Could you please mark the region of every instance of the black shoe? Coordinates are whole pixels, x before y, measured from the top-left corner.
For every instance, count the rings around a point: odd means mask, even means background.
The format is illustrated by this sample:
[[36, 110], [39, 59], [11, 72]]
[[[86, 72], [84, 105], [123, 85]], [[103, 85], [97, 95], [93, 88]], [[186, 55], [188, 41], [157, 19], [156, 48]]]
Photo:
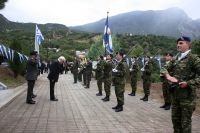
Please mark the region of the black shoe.
[[28, 104], [35, 104], [37, 102], [32, 100], [30, 101], [25, 102]]
[[142, 100], [144, 101], [148, 101], [148, 96], [144, 96], [146, 97]]
[[96, 96], [102, 96], [102, 93], [97, 93]]
[[86, 86], [83, 88], [87, 89], [90, 87]]
[[170, 110], [171, 105], [167, 105], [167, 107], [166, 105], [164, 109], [166, 110]]
[[140, 100], [144, 100], [145, 96], [142, 98], [140, 98]]
[[135, 92], [133, 92], [127, 95], [134, 96], [135, 96]]
[[52, 99], [49, 100], [53, 101], [58, 101], [58, 99], [56, 98]]
[[75, 85], [77, 82], [74, 82]]
[[165, 108], [166, 106], [166, 104], [165, 104], [161, 106], [159, 107], [161, 108]]
[[32, 97], [33, 98], [37, 97], [37, 95], [35, 94], [33, 94]]
[[115, 112], [119, 112], [123, 111], [123, 106], [119, 106], [116, 110], [115, 108]]
[[109, 97], [104, 97], [106, 98], [102, 99], [104, 102], [110, 101]]
[[116, 105], [115, 107], [112, 107], [112, 109], [116, 109], [120, 106]]

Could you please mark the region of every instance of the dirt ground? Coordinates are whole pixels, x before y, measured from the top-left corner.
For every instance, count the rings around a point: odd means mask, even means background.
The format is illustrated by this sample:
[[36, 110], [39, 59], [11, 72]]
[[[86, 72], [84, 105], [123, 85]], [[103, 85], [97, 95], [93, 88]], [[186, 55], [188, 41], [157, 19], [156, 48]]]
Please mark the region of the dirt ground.
[[[157, 101], [161, 103], [160, 105], [163, 105], [164, 102], [163, 97], [162, 88], [162, 84], [160, 83], [152, 83], [151, 86], [150, 95], [150, 99], [155, 100], [153, 101]], [[197, 104], [196, 108], [195, 113], [200, 115], [200, 88], [198, 89], [197, 90], [197, 97], [198, 95], [197, 100]], [[138, 81], [137, 87], [138, 85], [137, 92], [138, 93], [142, 96], [143, 96], [143, 94], [142, 81]], [[126, 90], [129, 91], [131, 90], [131, 87], [129, 83], [127, 83], [126, 86]]]

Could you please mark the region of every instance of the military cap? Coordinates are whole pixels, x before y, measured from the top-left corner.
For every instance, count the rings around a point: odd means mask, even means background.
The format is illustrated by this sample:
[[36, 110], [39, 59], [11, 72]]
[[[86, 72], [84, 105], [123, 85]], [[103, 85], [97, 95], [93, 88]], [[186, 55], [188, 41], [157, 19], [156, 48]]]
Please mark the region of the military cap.
[[39, 53], [37, 51], [34, 51], [30, 52], [31, 57], [33, 55], [37, 55]]
[[190, 37], [184, 36], [181, 37], [177, 39], [177, 43], [180, 41], [184, 41], [191, 42], [191, 41]]

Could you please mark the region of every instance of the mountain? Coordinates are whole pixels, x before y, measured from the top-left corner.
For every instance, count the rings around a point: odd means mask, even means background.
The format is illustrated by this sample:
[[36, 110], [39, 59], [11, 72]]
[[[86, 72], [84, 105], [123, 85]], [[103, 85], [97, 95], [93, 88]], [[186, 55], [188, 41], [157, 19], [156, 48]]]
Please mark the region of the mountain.
[[[136, 11], [120, 14], [115, 16], [109, 17], [109, 24], [112, 32], [115, 33], [120, 33], [145, 34], [149, 34], [160, 35], [176, 37], [180, 36], [181, 34], [188, 35], [195, 38], [200, 37], [200, 20], [193, 20], [182, 10], [178, 8], [168, 8], [170, 9], [154, 11], [153, 10], [145, 11]], [[103, 32], [105, 23], [105, 19], [102, 19], [96, 22], [74, 27], [69, 27], [70, 29], [89, 32]]]
[[[4, 31], [17, 30], [32, 31], [36, 30], [35, 29], [35, 23], [22, 23], [14, 22], [10, 21], [1, 14], [0, 15], [0, 31]], [[39, 24], [39, 28], [44, 31], [60, 30], [68, 30], [68, 29], [65, 25], [57, 24], [49, 23], [47, 24]]]

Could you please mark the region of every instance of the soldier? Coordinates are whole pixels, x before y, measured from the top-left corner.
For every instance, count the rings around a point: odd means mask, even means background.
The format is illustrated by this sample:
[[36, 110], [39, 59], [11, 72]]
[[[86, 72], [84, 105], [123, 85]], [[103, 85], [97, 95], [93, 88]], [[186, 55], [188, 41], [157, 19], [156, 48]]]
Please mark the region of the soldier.
[[136, 57], [132, 57], [131, 60], [130, 74], [131, 78], [131, 82], [132, 92], [129, 94], [127, 95], [134, 96], [135, 96], [137, 88], [137, 76], [139, 69], [138, 64], [136, 59], [138, 59]]
[[105, 65], [104, 60], [102, 55], [100, 55], [98, 60], [99, 60], [97, 64], [96, 75], [98, 90], [99, 92], [95, 95], [98, 96], [102, 96], [102, 88], [103, 80], [104, 72], [103, 74], [104, 65], [104, 63]]
[[116, 110], [114, 111], [117, 112], [123, 111], [124, 99], [125, 84], [126, 82], [126, 72], [125, 65], [123, 61], [123, 54], [124, 56], [123, 52], [119, 52], [117, 56], [117, 60], [118, 62], [116, 67], [112, 70], [113, 74], [113, 80], [115, 87], [115, 92], [117, 100], [117, 105], [114, 107], [111, 108]]
[[77, 58], [75, 56], [74, 62], [72, 67], [72, 71], [74, 78], [74, 84], [77, 83], [78, 75], [78, 70], [79, 64]]
[[[162, 86], [164, 101], [164, 105], [160, 106], [160, 108], [164, 108], [165, 110], [169, 110], [171, 105], [171, 95], [169, 87], [169, 83], [166, 79], [162, 73], [161, 72], [161, 77], [163, 84], [162, 82]], [[165, 57], [166, 61], [164, 67], [162, 67], [168, 71], [168, 72], [172, 72], [172, 68], [173, 68], [172, 66], [174, 61], [173, 58], [173, 54], [169, 53], [167, 53]]]
[[200, 58], [195, 55], [194, 56], [191, 52], [191, 41], [189, 37], [183, 36], [177, 40], [177, 49], [179, 53], [176, 57], [175, 62], [173, 66], [173, 70], [171, 75], [168, 73], [165, 74], [167, 79], [173, 83], [174, 83], [173, 87], [172, 100], [172, 120], [174, 131], [174, 133], [191, 133], [192, 131], [191, 132], [192, 115], [195, 109], [197, 96], [196, 91], [197, 88], [200, 83]]
[[87, 61], [85, 57], [83, 61], [83, 62], [81, 66], [82, 66], [83, 80], [83, 85], [86, 86], [86, 67]]
[[86, 70], [86, 87], [84, 88], [90, 88], [90, 84], [92, 72], [92, 63], [90, 59], [87, 59]]
[[104, 70], [103, 68], [104, 73], [103, 71], [104, 77], [103, 75], [104, 79], [104, 89], [106, 94], [105, 98], [101, 99], [105, 102], [110, 100], [110, 93], [112, 78], [112, 66], [113, 68], [112, 60], [112, 56], [111, 54], [107, 54], [106, 59], [106, 63], [104, 65]]
[[139, 100], [148, 101], [148, 98], [150, 94], [151, 79], [152, 65], [150, 61], [150, 56], [145, 56], [144, 61], [144, 65], [142, 69], [141, 68], [142, 73], [143, 85], [144, 94], [145, 94], [143, 98], [142, 98]]
[[31, 99], [33, 98], [37, 97], [35, 96], [37, 95], [33, 94], [33, 89], [34, 87], [36, 79], [37, 81], [38, 71], [38, 66], [37, 53], [38, 52], [34, 51], [30, 53], [30, 57], [27, 63], [27, 69], [26, 78], [28, 85], [27, 95], [26, 102], [28, 104], [33, 104], [37, 103], [33, 100]]

